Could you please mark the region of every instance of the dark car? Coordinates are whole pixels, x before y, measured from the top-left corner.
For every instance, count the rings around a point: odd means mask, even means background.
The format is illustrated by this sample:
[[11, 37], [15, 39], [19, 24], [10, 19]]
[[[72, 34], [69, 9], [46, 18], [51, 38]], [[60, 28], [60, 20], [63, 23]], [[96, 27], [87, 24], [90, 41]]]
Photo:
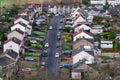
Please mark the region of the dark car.
[[43, 50], [42, 54], [41, 54], [43, 57], [47, 57], [48, 53], [47, 50]]
[[33, 33], [32, 36], [37, 37], [39, 37], [39, 34], [35, 33]]
[[57, 37], [61, 37], [61, 32], [60, 31], [57, 33]]
[[65, 21], [62, 19], [61, 18], [60, 23], [63, 23]]
[[29, 48], [28, 47], [27, 52], [31, 52], [35, 53], [36, 51], [33, 49]]
[[57, 35], [57, 40], [60, 40], [61, 38], [61, 36], [59, 35]]
[[67, 50], [63, 52], [64, 54], [68, 55], [72, 55], [72, 51], [71, 50]]
[[34, 26], [33, 29], [36, 30], [42, 30], [40, 27], [36, 26]]

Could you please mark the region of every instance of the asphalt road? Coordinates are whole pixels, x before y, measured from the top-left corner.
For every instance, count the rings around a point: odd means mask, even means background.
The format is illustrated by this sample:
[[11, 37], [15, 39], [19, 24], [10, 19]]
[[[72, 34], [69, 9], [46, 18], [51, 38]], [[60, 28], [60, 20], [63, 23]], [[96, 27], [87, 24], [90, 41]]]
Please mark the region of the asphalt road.
[[42, 61], [46, 62], [47, 67], [48, 71], [52, 74], [57, 75], [59, 74], [59, 70], [60, 58], [56, 58], [55, 55], [56, 52], [61, 54], [61, 46], [59, 48], [56, 47], [56, 43], [61, 43], [59, 44], [62, 45], [61, 42], [61, 40], [57, 40], [57, 32], [60, 32], [58, 31], [62, 32], [58, 29], [59, 26], [63, 26], [65, 24], [61, 23], [60, 24], [60, 20], [64, 18], [61, 16], [54, 16], [51, 20], [50, 24], [48, 25], [53, 26], [53, 29], [52, 30], [48, 30], [45, 38], [45, 42], [48, 42], [49, 43], [49, 47], [48, 48], [44, 48], [48, 51], [48, 56], [43, 58], [42, 57]]

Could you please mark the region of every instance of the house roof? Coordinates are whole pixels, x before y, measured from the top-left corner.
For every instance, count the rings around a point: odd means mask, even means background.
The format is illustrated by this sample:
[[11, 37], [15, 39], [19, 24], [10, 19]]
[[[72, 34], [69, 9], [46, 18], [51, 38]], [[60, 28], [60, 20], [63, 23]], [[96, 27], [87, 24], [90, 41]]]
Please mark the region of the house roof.
[[17, 28], [8, 33], [9, 34], [15, 31], [23, 35], [24, 33], [24, 32]]
[[12, 41], [19, 45], [21, 44], [21, 40], [17, 39], [19, 38], [13, 37], [9, 39], [10, 40], [5, 41], [4, 45], [5, 44], [9, 42]]
[[94, 39], [90, 39], [81, 38], [77, 39], [77, 40], [73, 42], [73, 45], [83, 40], [85, 40], [93, 44], [94, 44]]
[[91, 28], [90, 25], [90, 23], [88, 22], [78, 22], [78, 24], [74, 26], [74, 28], [78, 27], [84, 24], [85, 25], [86, 25]]
[[88, 32], [84, 30], [81, 30], [78, 32], [73, 33], [73, 37], [77, 36], [78, 34], [85, 33], [89, 35], [89, 36], [93, 36], [93, 34], [92, 33], [88, 33]]
[[113, 43], [113, 41], [105, 40], [101, 40], [101, 44], [105, 44], [108, 43], [106, 44], [110, 43], [109, 44]]
[[80, 49], [77, 49], [73, 50], [72, 55], [72, 56], [76, 56], [74, 55], [81, 53], [82, 51], [86, 52], [91, 55], [94, 56], [94, 51], [91, 49], [88, 50], [83, 48], [83, 47], [82, 45]]
[[32, 5], [41, 5], [43, 3], [41, 2], [27, 2], [27, 4]]
[[93, 69], [93, 68], [86, 64], [84, 64], [77, 66], [77, 67], [72, 69], [73, 72], [77, 72], [81, 71], [79, 72], [84, 71], [85, 72], [89, 70], [94, 70], [95, 72], [97, 71]]
[[16, 24], [19, 24], [25, 27], [28, 26], [24, 23], [22, 22], [20, 22]]
[[5, 56], [1, 56], [3, 57], [0, 57], [0, 66], [2, 66], [3, 67], [15, 62], [15, 61]]
[[24, 16], [18, 15], [13, 18], [16, 20], [20, 18], [25, 19], [23, 20], [29, 21], [29, 17], [27, 16], [28, 17]]
[[74, 69], [70, 72], [84, 72], [84, 69]]
[[15, 59], [19, 56], [18, 53], [17, 53], [11, 49], [9, 49], [5, 51], [4, 54], [6, 54], [13, 58], [14, 59]]
[[113, 15], [118, 14], [120, 11], [120, 5], [116, 5], [115, 7], [111, 8], [108, 9], [108, 10], [112, 16]]

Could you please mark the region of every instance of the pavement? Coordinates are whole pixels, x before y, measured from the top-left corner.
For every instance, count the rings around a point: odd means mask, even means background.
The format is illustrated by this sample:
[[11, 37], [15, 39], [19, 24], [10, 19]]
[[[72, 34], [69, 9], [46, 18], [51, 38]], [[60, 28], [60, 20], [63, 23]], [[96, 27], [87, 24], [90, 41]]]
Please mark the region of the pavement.
[[51, 20], [51, 21], [49, 25], [49, 26], [53, 26], [53, 29], [51, 30], [47, 30], [47, 33], [45, 39], [45, 43], [48, 42], [49, 43], [49, 47], [47, 48], [43, 48], [46, 49], [48, 52], [48, 56], [46, 57], [42, 57], [41, 60], [42, 61], [46, 62], [46, 65], [48, 70], [51, 74], [58, 75], [59, 73], [59, 67], [61, 59], [60, 57], [58, 58], [55, 57], [55, 54], [56, 52], [61, 54], [62, 50], [62, 46], [61, 46], [58, 48], [56, 47], [56, 43], [60, 43], [62, 45], [62, 41], [61, 40], [57, 40], [57, 32], [61, 31], [57, 28], [60, 26], [64, 26], [64, 23], [60, 23], [60, 20], [64, 18], [61, 16], [54, 16]]

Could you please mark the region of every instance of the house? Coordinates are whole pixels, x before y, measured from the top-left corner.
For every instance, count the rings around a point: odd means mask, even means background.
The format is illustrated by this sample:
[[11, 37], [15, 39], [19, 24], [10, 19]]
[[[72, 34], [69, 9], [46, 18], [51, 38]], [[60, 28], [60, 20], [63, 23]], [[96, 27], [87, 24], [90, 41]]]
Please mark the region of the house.
[[73, 41], [73, 50], [76, 49], [80, 49], [81, 46], [91, 46], [89, 47], [94, 48], [94, 39], [90, 39], [80, 38], [81, 39], [77, 39], [74, 43]]
[[73, 60], [73, 65], [79, 62], [79, 61], [86, 60], [84, 61], [85, 63], [86, 64], [90, 64], [94, 63], [94, 51], [91, 49], [80, 50], [82, 49], [78, 50], [73, 50], [72, 58]]
[[[98, 71], [94, 70], [93, 68], [88, 65], [82, 63], [82, 64], [77, 65], [74, 69], [74, 67], [72, 67], [71, 74], [71, 78], [74, 79], [79, 79], [80, 80], [84, 78], [86, 73], [90, 73], [91, 76], [95, 75], [93, 76], [98, 75], [99, 75]], [[74, 65], [73, 64], [73, 66], [74, 66]]]
[[10, 77], [13, 72], [16, 68], [15, 69], [16, 65], [16, 62], [13, 60], [5, 56], [1, 56], [0, 59], [0, 73], [3, 77], [4, 76]]
[[91, 30], [90, 23], [86, 22], [80, 22], [75, 26], [74, 27], [74, 32], [79, 32], [79, 30], [85, 30], [90, 31]]
[[104, 25], [93, 25], [91, 30], [89, 31], [93, 34], [99, 34], [103, 33], [103, 31]]
[[22, 41], [24, 39], [25, 35], [25, 33], [19, 29], [17, 28], [13, 30], [7, 34], [7, 39], [9, 39], [13, 37], [15, 37]]
[[26, 35], [31, 35], [32, 27], [32, 26], [24, 24], [25, 23], [20, 22], [16, 24], [15, 24], [11, 27], [11, 31], [17, 28], [18, 28], [22, 31], [26, 33]]
[[7, 57], [17, 62], [19, 58], [19, 53], [17, 53], [11, 49], [7, 49], [9, 50], [6, 50], [3, 54]]
[[[106, 1], [106, 0], [90, 0], [90, 3], [93, 4], [101, 4], [105, 5]], [[120, 4], [120, 1], [118, 0], [107, 0], [108, 3], [109, 4], [113, 5], [112, 6]]]
[[86, 22], [87, 20], [86, 21], [87, 18], [82, 14], [78, 16], [77, 16], [74, 21], [73, 26], [74, 26], [78, 24], [78, 22]]
[[14, 20], [14, 24], [16, 24], [20, 22], [23, 22], [25, 24], [29, 24], [30, 22], [25, 19], [21, 17], [18, 17], [18, 18]]
[[9, 40], [5, 41], [5, 43], [3, 45], [3, 52], [4, 52], [9, 49], [11, 49], [17, 53], [20, 53], [21, 48], [23, 44], [21, 40], [20, 40], [15, 37], [10, 38]]
[[71, 12], [70, 16], [73, 18], [79, 15], [80, 13], [80, 7], [79, 7], [74, 10], [72, 11], [74, 12]]
[[101, 40], [100, 43], [100, 47], [103, 49], [107, 48], [105, 49], [109, 49], [113, 48], [113, 41], [107, 40]]
[[11, 31], [17, 29], [17, 28], [24, 32], [25, 34], [25, 30], [26, 28], [24, 27], [28, 25], [25, 25], [21, 23], [22, 24], [18, 23], [16, 24], [15, 24], [11, 27]]
[[93, 34], [89, 33], [89, 32], [82, 30], [81, 30], [78, 32], [73, 33], [73, 41], [77, 41], [76, 40], [81, 38], [90, 39], [94, 39]]
[[28, 8], [29, 9], [33, 8], [34, 10], [32, 11], [36, 12], [39, 12], [39, 14], [43, 12], [43, 3], [39, 2], [27, 2]]

